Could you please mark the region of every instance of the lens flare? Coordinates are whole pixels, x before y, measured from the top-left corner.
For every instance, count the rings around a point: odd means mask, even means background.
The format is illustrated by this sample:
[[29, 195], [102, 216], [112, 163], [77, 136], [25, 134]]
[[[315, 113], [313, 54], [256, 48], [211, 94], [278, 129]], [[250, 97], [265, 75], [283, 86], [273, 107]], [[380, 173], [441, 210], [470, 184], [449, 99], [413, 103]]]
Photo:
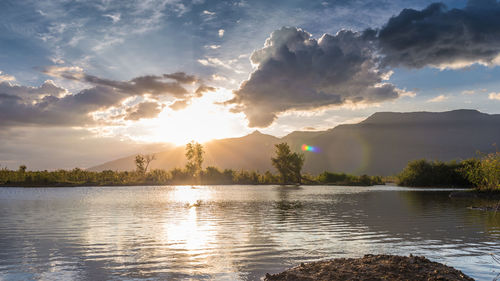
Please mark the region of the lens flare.
[[304, 144], [301, 147], [302, 151], [308, 151], [316, 153], [320, 152], [320, 151], [319, 147], [312, 146]]

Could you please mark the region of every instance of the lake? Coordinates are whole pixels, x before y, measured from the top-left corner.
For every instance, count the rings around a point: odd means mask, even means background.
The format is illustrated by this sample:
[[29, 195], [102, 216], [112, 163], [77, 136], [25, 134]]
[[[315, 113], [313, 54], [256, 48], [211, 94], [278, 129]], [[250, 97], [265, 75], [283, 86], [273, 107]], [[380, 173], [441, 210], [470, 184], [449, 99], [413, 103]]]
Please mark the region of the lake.
[[452, 266], [479, 280], [492, 280], [500, 271], [500, 265], [493, 260], [491, 253], [500, 256], [500, 214], [467, 209], [473, 202], [468, 199], [448, 199], [449, 190], [437, 189], [413, 189], [390, 186], [360, 187], [312, 186], [292, 187], [266, 186], [147, 186], [139, 187], [17, 188], [0, 188], [0, 280], [181, 280], [192, 279], [215, 280], [258, 280], [267, 273], [276, 273], [299, 263], [341, 257], [358, 257], [370, 253], [380, 253], [404, 255], [423, 255], [432, 260]]

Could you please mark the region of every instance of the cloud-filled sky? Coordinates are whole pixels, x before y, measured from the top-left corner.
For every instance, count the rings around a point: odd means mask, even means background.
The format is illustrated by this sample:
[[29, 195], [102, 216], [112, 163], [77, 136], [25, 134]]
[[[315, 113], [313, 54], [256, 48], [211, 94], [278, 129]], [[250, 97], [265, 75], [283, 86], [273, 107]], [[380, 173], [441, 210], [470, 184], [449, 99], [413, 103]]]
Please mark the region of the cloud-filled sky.
[[442, 111], [463, 108], [475, 109], [488, 113], [500, 113], [500, 4], [494, 0], [444, 1], [438, 4], [431, 1], [348, 0], [326, 1], [295, 0], [291, 1], [241, 0], [234, 1], [178, 0], [123, 1], [113, 0], [85, 1], [50, 0], [46, 1], [8, 1], [0, 1], [0, 159], [0, 166], [14, 168], [23, 163], [35, 169], [87, 167], [128, 154], [159, 151], [170, 144], [181, 144], [191, 140], [204, 141], [214, 138], [242, 136], [256, 129], [279, 136], [298, 130], [322, 130], [344, 123], [357, 122], [377, 111]]

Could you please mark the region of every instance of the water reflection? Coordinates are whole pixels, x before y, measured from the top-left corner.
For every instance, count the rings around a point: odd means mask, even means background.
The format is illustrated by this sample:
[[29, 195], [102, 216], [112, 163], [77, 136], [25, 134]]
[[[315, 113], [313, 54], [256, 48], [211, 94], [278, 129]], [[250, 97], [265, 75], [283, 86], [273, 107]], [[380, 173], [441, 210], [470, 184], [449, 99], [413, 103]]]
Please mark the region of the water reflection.
[[320, 187], [238, 186], [168, 186], [164, 187], [135, 187], [31, 189], [0, 188], [0, 279], [13, 280], [61, 280], [158, 279], [257, 280], [267, 272], [274, 273], [301, 262], [337, 257], [349, 257], [360, 256], [366, 253], [417, 254], [457, 267], [479, 280], [492, 280], [500, 270], [500, 265], [494, 264], [489, 253], [500, 253], [500, 215], [465, 208], [474, 203], [469, 200], [449, 200], [447, 191], [410, 190], [394, 187]]

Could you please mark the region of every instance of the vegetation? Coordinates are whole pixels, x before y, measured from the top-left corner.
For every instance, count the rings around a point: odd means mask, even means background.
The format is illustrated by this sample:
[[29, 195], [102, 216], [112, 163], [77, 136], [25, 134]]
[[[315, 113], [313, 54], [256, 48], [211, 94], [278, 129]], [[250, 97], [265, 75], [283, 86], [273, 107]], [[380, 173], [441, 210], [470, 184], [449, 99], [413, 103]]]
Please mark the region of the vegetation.
[[148, 169], [151, 162], [155, 160], [155, 155], [137, 155], [134, 160], [137, 170], [120, 172], [110, 170], [99, 172], [88, 171], [77, 168], [69, 171], [65, 170], [49, 171], [27, 171], [26, 165], [21, 165], [17, 171], [6, 169], [0, 169], [0, 185], [7, 186], [79, 186], [142, 185], [166, 185], [189, 184], [277, 184], [290, 183], [325, 184], [348, 185], [364, 185], [383, 184], [381, 177], [357, 176], [324, 172], [318, 176], [302, 175], [301, 171], [304, 161], [304, 155], [291, 152], [288, 144], [284, 143], [276, 145], [276, 157], [272, 158], [273, 165], [277, 168], [279, 175], [268, 171], [261, 173], [257, 171], [234, 170], [230, 169], [221, 170], [215, 167], [202, 168], [203, 160], [203, 146], [193, 142], [186, 145], [186, 153], [187, 163], [184, 169], [176, 168], [169, 171], [158, 169]]
[[[87, 171], [77, 168], [70, 170], [42, 171], [36, 171], [0, 169], [0, 186], [104, 186], [129, 185], [171, 185], [200, 184], [204, 185], [215, 184], [223, 185], [236, 184], [260, 185], [275, 184], [282, 184], [281, 176], [268, 171], [264, 172], [227, 169], [222, 170], [215, 167], [210, 166], [200, 171], [199, 178], [195, 178], [190, 170], [177, 168], [168, 171], [160, 169], [153, 169], [143, 173], [142, 171], [125, 171], [121, 172], [108, 170], [100, 172]], [[314, 185], [364, 185], [383, 184], [381, 177], [357, 176], [324, 172], [318, 176], [308, 175], [302, 175], [302, 179], [303, 183]]]
[[151, 162], [156, 159], [155, 155], [154, 154], [150, 155], [144, 155], [138, 154], [140, 155], [136, 155], [135, 159], [136, 169], [140, 174], [145, 174]]
[[379, 176], [367, 176], [369, 175], [356, 176], [343, 173], [333, 173], [325, 171], [318, 176], [316, 180], [319, 183], [323, 184], [346, 185], [368, 186], [373, 185], [382, 185], [386, 183], [383, 178]]
[[301, 170], [305, 160], [304, 154], [292, 153], [288, 144], [286, 143], [275, 144], [275, 152], [276, 156], [271, 159], [273, 166], [278, 170], [280, 177], [280, 184], [301, 184], [302, 181]]
[[191, 177], [195, 179], [198, 184], [200, 183], [200, 179], [202, 171], [203, 157], [204, 152], [202, 145], [196, 142], [191, 142], [186, 145], [186, 151], [185, 155], [187, 159], [186, 170]]
[[[384, 184], [387, 179], [377, 176], [357, 176], [341, 173], [324, 172], [316, 176], [301, 173], [305, 158], [303, 154], [293, 153], [287, 143], [276, 144], [275, 156], [271, 160], [278, 173], [266, 172], [225, 169], [221, 170], [216, 167], [208, 167], [203, 170], [203, 146], [195, 142], [186, 144], [186, 153], [187, 163], [184, 169], [176, 168], [169, 171], [158, 169], [149, 169], [150, 163], [156, 159], [154, 155], [137, 155], [134, 160], [136, 171], [125, 171], [121, 172], [108, 170], [100, 172], [87, 171], [77, 168], [72, 170], [42, 171], [28, 171], [26, 165], [21, 165], [18, 170], [0, 169], [0, 186], [80, 186], [131, 185], [166, 185], [189, 184], [293, 184], [352, 185], [363, 186]], [[482, 191], [500, 191], [500, 151], [495, 153], [481, 154], [476, 158], [458, 162], [454, 161], [448, 162], [420, 160], [410, 161], [408, 165], [396, 178], [398, 184], [404, 186], [429, 187], [474, 187]]]
[[463, 168], [462, 172], [466, 177], [476, 188], [480, 190], [491, 191], [500, 191], [500, 152], [497, 151], [496, 153], [492, 153], [484, 155], [480, 155], [479, 159], [474, 159], [468, 160], [463, 162]]
[[469, 187], [473, 185], [471, 183], [462, 172], [465, 167], [462, 161], [460, 164], [454, 161], [450, 162], [432, 161], [422, 159], [409, 162], [407, 166], [398, 176], [398, 183], [403, 186], [424, 187]]
[[485, 154], [480, 154], [479, 157], [458, 162], [454, 161], [449, 162], [418, 160], [409, 162], [408, 166], [398, 175], [398, 184], [405, 186], [430, 187], [438, 187], [442, 186], [451, 187], [474, 187], [479, 190], [486, 190], [491, 191], [496, 190], [500, 190], [500, 152]]

